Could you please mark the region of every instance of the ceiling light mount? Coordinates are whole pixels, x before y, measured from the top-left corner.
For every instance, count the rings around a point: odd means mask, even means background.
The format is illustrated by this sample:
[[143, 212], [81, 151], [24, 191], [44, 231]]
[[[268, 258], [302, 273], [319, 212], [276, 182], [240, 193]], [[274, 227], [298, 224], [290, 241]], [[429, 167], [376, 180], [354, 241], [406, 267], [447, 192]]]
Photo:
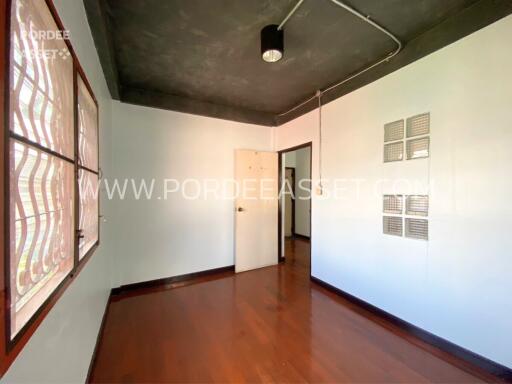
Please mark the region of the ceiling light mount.
[[284, 51], [284, 31], [280, 29], [278, 25], [272, 24], [273, 25], [268, 25], [261, 30], [261, 51], [262, 59], [267, 62], [272, 63], [279, 61], [283, 57]]

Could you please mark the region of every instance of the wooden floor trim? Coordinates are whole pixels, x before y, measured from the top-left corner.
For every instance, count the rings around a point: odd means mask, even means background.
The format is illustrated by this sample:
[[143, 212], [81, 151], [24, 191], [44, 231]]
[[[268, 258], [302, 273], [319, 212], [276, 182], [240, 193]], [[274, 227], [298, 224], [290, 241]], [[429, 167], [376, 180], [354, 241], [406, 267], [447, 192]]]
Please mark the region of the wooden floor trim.
[[112, 289], [112, 295], [115, 296], [143, 289], [163, 287], [176, 283], [190, 281], [201, 278], [218, 274], [234, 273], [235, 269], [234, 265], [218, 268], [202, 271], [181, 275], [159, 279], [129, 284]]
[[310, 241], [310, 236], [301, 235], [301, 234], [294, 233], [293, 236], [294, 238], [301, 239], [306, 241]]
[[451, 363], [470, 373], [491, 379], [496, 378], [504, 382], [508, 382], [512, 383], [512, 369], [511, 369], [466, 349], [416, 326], [385, 311], [340, 289], [329, 284], [311, 275], [311, 281], [340, 296], [366, 311], [386, 322], [390, 323], [423, 342], [455, 357]]
[[[509, 377], [494, 370], [495, 376], [458, 356], [445, 346], [450, 344], [356, 298], [311, 277], [309, 266], [310, 244], [302, 239], [286, 240], [287, 262], [281, 265], [236, 275], [231, 271], [212, 274], [186, 281], [144, 289], [129, 290], [112, 297], [89, 379], [96, 383], [147, 382], [179, 382], [183, 383], [212, 382], [444, 382], [462, 383], [503, 382]], [[204, 363], [197, 366], [198, 359]]]
[[108, 316], [109, 311], [112, 300], [112, 289], [108, 298], [100, 326], [97, 336], [95, 345], [92, 357], [90, 362], [88, 371], [87, 376], [86, 383], [89, 383], [92, 374], [98, 351], [101, 345], [101, 341], [103, 340], [104, 331], [106, 320]]
[[113, 299], [128, 293], [137, 293], [137, 291], [143, 291], [149, 288], [170, 288], [168, 286], [176, 283], [187, 282], [191, 283], [195, 281], [201, 281], [203, 278], [215, 275], [223, 276], [230, 273], [234, 273], [235, 269], [235, 265], [218, 268], [165, 278], [131, 284], [121, 286], [116, 288], [112, 288], [110, 293], [102, 319], [101, 325], [98, 333], [94, 350], [90, 363], [87, 376], [86, 383], [91, 382], [91, 375], [93, 371], [98, 351], [100, 347], [104, 332], [105, 324], [109, 311]]

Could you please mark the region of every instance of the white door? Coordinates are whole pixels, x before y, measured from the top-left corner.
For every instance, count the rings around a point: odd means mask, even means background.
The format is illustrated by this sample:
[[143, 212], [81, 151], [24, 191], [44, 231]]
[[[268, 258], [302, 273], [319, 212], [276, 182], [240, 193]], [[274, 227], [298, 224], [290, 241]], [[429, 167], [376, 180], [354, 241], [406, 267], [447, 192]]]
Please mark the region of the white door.
[[278, 155], [274, 152], [261, 152], [249, 150], [236, 150], [235, 157], [235, 176], [238, 187], [238, 193], [235, 206], [236, 217], [235, 222], [235, 265], [236, 273], [276, 264], [278, 260]]

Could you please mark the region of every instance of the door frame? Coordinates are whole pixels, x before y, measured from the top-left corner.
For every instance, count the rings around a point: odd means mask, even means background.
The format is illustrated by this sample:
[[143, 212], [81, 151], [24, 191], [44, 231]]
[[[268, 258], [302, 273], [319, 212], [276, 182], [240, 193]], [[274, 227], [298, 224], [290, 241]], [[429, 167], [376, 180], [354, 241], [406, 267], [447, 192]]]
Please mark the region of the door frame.
[[[291, 170], [291, 176], [292, 180], [291, 191], [293, 196], [292, 199], [292, 205], [291, 203], [292, 208], [291, 229], [292, 238], [294, 235], [295, 237], [295, 209], [296, 211], [295, 202], [295, 183], [296, 181], [295, 176], [296, 170], [295, 172], [295, 167], [286, 167], [285, 165], [285, 174], [287, 170]], [[286, 173], [283, 177], [286, 178]], [[284, 184], [284, 179], [283, 182]]]
[[[282, 190], [284, 182], [284, 176], [282, 171], [283, 165], [283, 155], [290, 152], [305, 148], [310, 148], [310, 173], [309, 177], [312, 181], [313, 161], [313, 143], [314, 142], [311, 141], [295, 146], [278, 151], [278, 193]], [[282, 204], [282, 200], [280, 197], [278, 200], [278, 218], [277, 216], [278, 224], [278, 262], [285, 262], [285, 258], [282, 251], [282, 243], [283, 227], [282, 212], [283, 208]], [[311, 249], [312, 235], [312, 199], [310, 199], [310, 247]], [[311, 260], [312, 256], [310, 251], [310, 273], [311, 271]], [[312, 188], [312, 183], [311, 184], [311, 190]], [[311, 196], [312, 198], [312, 191]]]

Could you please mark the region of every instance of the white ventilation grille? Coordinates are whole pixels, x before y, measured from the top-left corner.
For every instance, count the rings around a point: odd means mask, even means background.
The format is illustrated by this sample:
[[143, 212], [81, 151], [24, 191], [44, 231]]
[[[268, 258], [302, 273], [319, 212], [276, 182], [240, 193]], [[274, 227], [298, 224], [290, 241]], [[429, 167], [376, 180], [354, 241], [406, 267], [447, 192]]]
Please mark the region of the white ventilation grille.
[[383, 198], [383, 212], [389, 214], [402, 214], [403, 210], [403, 196], [399, 195], [384, 195]]
[[430, 149], [430, 141], [429, 137], [418, 138], [420, 139], [407, 140], [407, 158], [408, 160], [421, 158], [425, 158], [429, 157]]
[[407, 119], [407, 138], [418, 136], [427, 135], [430, 133], [430, 113], [426, 113], [424, 114], [418, 115]]
[[406, 237], [415, 239], [428, 240], [429, 233], [428, 232], [428, 220], [424, 219], [420, 219], [406, 218], [406, 224], [405, 222], [406, 228], [405, 233]]
[[404, 137], [404, 120], [398, 120], [400, 121], [390, 122], [392, 123], [385, 124], [384, 129], [385, 133], [384, 134], [384, 141], [387, 142], [402, 140]]
[[384, 216], [383, 219], [383, 233], [389, 235], [400, 236], [400, 238], [403, 234], [403, 221], [401, 217], [396, 217]]
[[428, 216], [429, 206], [429, 197], [426, 195], [413, 195], [411, 196], [407, 196], [406, 201], [406, 215], [423, 216]]
[[384, 161], [385, 163], [390, 162], [399, 161], [403, 160], [404, 153], [403, 142], [395, 142], [397, 143], [392, 143], [384, 145]]

